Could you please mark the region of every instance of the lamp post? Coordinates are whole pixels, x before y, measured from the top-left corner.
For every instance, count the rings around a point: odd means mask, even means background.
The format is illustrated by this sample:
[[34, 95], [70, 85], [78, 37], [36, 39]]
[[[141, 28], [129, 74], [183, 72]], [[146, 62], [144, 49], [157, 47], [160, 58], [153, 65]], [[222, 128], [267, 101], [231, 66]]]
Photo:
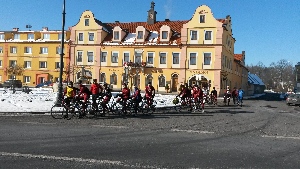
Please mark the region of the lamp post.
[[63, 66], [64, 46], [64, 35], [65, 19], [65, 0], [63, 0], [63, 5], [62, 22], [62, 34], [61, 43], [60, 60], [60, 69], [59, 78], [58, 91], [56, 103], [57, 105], [61, 105], [61, 101], [60, 101], [63, 96], [63, 89], [62, 78], [63, 70], [64, 64]]

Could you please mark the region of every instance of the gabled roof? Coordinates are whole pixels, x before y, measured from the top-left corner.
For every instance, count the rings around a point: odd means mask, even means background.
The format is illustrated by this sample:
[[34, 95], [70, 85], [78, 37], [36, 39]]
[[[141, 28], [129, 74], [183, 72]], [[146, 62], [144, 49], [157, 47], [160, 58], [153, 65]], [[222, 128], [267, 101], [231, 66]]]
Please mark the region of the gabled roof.
[[238, 61], [242, 61], [242, 59], [243, 55], [241, 54], [234, 54], [234, 59]]
[[264, 86], [265, 85], [261, 79], [255, 74], [248, 73], [248, 83], [256, 85], [259, 85]]

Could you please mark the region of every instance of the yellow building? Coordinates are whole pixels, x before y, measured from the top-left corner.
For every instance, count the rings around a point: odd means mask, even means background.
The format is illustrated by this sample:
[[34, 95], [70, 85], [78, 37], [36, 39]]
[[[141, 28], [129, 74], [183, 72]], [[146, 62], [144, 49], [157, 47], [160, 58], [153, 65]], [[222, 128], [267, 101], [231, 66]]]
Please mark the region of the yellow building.
[[231, 17], [229, 16], [223, 19], [215, 19], [209, 7], [204, 5], [197, 8], [194, 14], [190, 20], [176, 21], [171, 21], [167, 19], [163, 21], [157, 21], [156, 18], [157, 13], [154, 9], [154, 4], [152, 1], [146, 22], [138, 22], [122, 23], [118, 21], [111, 23], [103, 23], [95, 18], [94, 14], [90, 11], [84, 11], [81, 16], [78, 23], [71, 28], [71, 36], [70, 51], [71, 59], [70, 64], [74, 71], [71, 76], [75, 82], [81, 77], [83, 71], [85, 76], [89, 76], [97, 79], [101, 82], [112, 84], [114, 88], [120, 89], [123, 82], [128, 82], [130, 86], [137, 85], [143, 90], [147, 83], [150, 81], [157, 91], [164, 91], [167, 84], [173, 92], [178, 91], [179, 85], [184, 83], [193, 84], [210, 87], [214, 86], [219, 93], [225, 91], [227, 86], [234, 87], [242, 87], [243, 83], [247, 84], [247, 80], [243, 81], [242, 77], [248, 73], [243, 72], [245, 56], [239, 60], [235, 58], [234, 51], [234, 46], [235, 40], [232, 36], [231, 25]]
[[[40, 83], [47, 81], [58, 81], [59, 76], [60, 58], [60, 50], [62, 34], [61, 31], [57, 31], [49, 30], [46, 26], [40, 31], [21, 31], [17, 28], [15, 28], [11, 31], [0, 31], [0, 83], [3, 83], [5, 80], [12, 79], [22, 80], [23, 85], [30, 86], [35, 86]], [[69, 59], [69, 47], [68, 42], [70, 38], [70, 31], [65, 31], [64, 59], [64, 63], [65, 67], [68, 67]], [[20, 70], [18, 75], [11, 71], [16, 69]]]

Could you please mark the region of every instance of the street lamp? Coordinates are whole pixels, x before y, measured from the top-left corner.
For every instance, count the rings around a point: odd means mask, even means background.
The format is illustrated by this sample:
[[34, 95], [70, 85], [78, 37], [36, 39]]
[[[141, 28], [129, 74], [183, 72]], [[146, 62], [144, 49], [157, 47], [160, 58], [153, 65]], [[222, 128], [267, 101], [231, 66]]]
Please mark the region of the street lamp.
[[65, 33], [64, 35], [65, 19], [65, 0], [63, 0], [63, 5], [62, 22], [62, 34], [61, 43], [60, 60], [60, 70], [59, 77], [58, 92], [56, 100], [56, 104], [59, 105], [61, 105], [61, 100], [63, 96], [63, 89], [62, 78], [63, 70], [64, 64], [63, 66], [64, 46], [64, 39], [65, 39], [64, 37]]

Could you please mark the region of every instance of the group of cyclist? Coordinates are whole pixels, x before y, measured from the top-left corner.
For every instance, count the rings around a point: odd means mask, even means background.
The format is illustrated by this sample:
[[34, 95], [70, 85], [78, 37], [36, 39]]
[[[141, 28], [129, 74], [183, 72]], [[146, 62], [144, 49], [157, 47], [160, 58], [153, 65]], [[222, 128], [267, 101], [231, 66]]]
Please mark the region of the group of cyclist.
[[[102, 115], [104, 116], [108, 109], [107, 103], [108, 104], [112, 97], [112, 91], [106, 82], [101, 86], [97, 81], [97, 79], [93, 79], [93, 82], [89, 90], [86, 85], [82, 84], [81, 80], [78, 81], [78, 88], [74, 87], [73, 81], [70, 81], [64, 90], [64, 101], [67, 106], [71, 106], [71, 102], [76, 102], [76, 101], [80, 102], [84, 113], [79, 116], [82, 117], [86, 115], [85, 110], [87, 106], [86, 104], [92, 95], [92, 105], [94, 110], [98, 111], [98, 107], [97, 100], [101, 97], [101, 102], [100, 104], [103, 110]], [[127, 111], [127, 100], [132, 99], [134, 107], [135, 116], [136, 117], [139, 104], [142, 100], [141, 91], [136, 84], [134, 87], [134, 90], [132, 95], [126, 83], [122, 83], [122, 89], [121, 93], [116, 95], [115, 98], [120, 97], [116, 101], [122, 103], [122, 112], [126, 117]], [[153, 104], [153, 99], [155, 95], [155, 89], [149, 82], [145, 89], [145, 98], [147, 101], [149, 107]]]

